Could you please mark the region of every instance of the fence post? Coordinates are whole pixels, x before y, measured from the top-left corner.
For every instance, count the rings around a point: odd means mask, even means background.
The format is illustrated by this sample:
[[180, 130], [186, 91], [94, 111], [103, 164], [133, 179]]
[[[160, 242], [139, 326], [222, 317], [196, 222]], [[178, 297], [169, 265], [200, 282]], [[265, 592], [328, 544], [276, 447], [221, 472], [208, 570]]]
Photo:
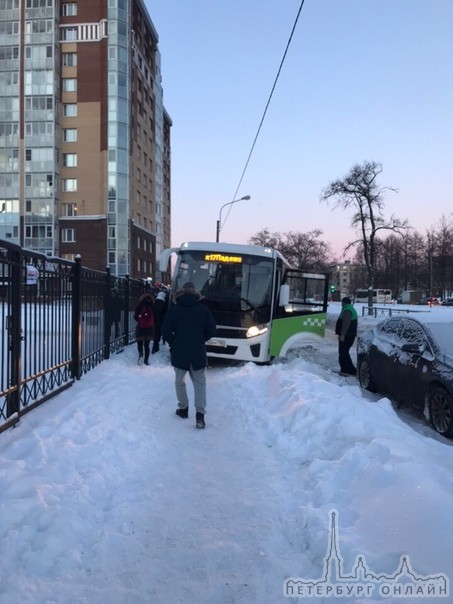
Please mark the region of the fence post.
[[71, 344], [72, 350], [72, 364], [71, 369], [72, 377], [79, 380], [81, 376], [81, 355], [82, 333], [82, 315], [81, 302], [82, 298], [81, 283], [81, 257], [78, 253], [75, 258], [75, 263], [73, 267], [72, 296], [72, 340]]
[[106, 275], [104, 297], [104, 358], [109, 360], [110, 354], [111, 325], [111, 319], [110, 321], [111, 313], [111, 273], [110, 268], [108, 265], [106, 268]]
[[129, 275], [125, 275], [124, 294], [124, 344], [125, 346], [129, 344], [130, 308], [130, 284]]
[[16, 413], [20, 416], [21, 369], [21, 349], [22, 329], [21, 296], [23, 276], [22, 272], [23, 256], [22, 249], [18, 248], [15, 252], [9, 251], [12, 260], [11, 265], [10, 283], [11, 287], [11, 315], [9, 324], [10, 336], [10, 350], [11, 368], [10, 385], [14, 388], [7, 400], [7, 418]]

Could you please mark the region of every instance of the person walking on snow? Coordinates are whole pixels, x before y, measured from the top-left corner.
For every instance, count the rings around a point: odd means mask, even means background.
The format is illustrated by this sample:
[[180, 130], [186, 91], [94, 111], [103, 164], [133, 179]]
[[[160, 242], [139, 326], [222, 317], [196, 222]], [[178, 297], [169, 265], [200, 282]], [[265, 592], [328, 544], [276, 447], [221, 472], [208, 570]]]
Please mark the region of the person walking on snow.
[[137, 321], [136, 330], [136, 338], [139, 357], [138, 358], [138, 364], [142, 364], [143, 360], [145, 365], [149, 365], [150, 343], [154, 336], [154, 296], [148, 292], [141, 295], [133, 317]]
[[194, 287], [192, 283], [188, 282], [174, 294], [175, 304], [171, 305], [166, 314], [162, 326], [162, 337], [170, 346], [171, 361], [175, 372], [175, 387], [178, 404], [176, 414], [182, 418], [187, 418], [189, 401], [185, 381], [188, 372], [194, 388], [194, 404], [196, 411], [196, 428], [205, 428], [206, 396], [206, 371], [207, 359], [205, 342], [215, 335], [216, 329], [215, 321], [209, 309], [204, 305], [200, 303], [202, 296]]
[[114, 338], [118, 338], [120, 330], [119, 329], [121, 319], [121, 315], [123, 304], [121, 298], [119, 297], [117, 288], [113, 288], [110, 293], [109, 305], [107, 309], [110, 328], [110, 332], [112, 330], [112, 326], [114, 326]]
[[161, 334], [161, 329], [163, 320], [167, 311], [168, 306], [167, 297], [165, 291], [161, 290], [157, 295], [154, 305], [155, 322], [154, 331], [154, 340], [152, 350], [152, 355], [158, 352], [160, 348]]
[[339, 344], [338, 349], [340, 369], [340, 375], [346, 376], [355, 375], [357, 372], [350, 356], [350, 350], [353, 344], [357, 334], [358, 318], [356, 310], [352, 304], [349, 297], [342, 298], [342, 309], [336, 323], [335, 332], [338, 337]]

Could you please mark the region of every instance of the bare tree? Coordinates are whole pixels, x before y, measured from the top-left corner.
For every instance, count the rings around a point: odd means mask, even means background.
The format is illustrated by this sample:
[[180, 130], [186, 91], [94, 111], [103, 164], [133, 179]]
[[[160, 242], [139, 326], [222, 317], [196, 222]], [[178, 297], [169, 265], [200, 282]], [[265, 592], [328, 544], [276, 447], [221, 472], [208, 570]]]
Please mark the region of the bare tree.
[[426, 244], [424, 238], [416, 231], [411, 233], [407, 233], [402, 237], [404, 249], [403, 262], [403, 290], [410, 289], [420, 290], [421, 287], [425, 293], [428, 286], [428, 266], [425, 260], [426, 253], [425, 252]]
[[285, 233], [285, 239], [280, 250], [292, 265], [298, 268], [302, 268], [318, 270], [326, 270], [331, 263], [330, 257], [331, 257], [330, 245], [321, 240], [322, 230], [315, 229], [306, 233], [292, 232]]
[[392, 233], [384, 240], [379, 243], [376, 265], [375, 281], [377, 287], [386, 288], [392, 288], [395, 298], [400, 292], [400, 284], [402, 278], [404, 263], [404, 255], [403, 238], [397, 235]]
[[322, 191], [320, 199], [327, 202], [333, 200], [335, 208], [340, 207], [344, 209], [355, 208], [351, 224], [359, 233], [359, 238], [348, 244], [344, 251], [345, 253], [353, 247], [359, 245], [362, 249], [363, 257], [367, 272], [369, 293], [369, 314], [372, 314], [373, 301], [372, 300], [375, 277], [377, 246], [377, 234], [384, 229], [400, 233], [408, 227], [407, 221], [402, 221], [392, 216], [388, 221], [383, 217], [384, 199], [386, 191], [398, 192], [393, 187], [380, 187], [376, 181], [383, 169], [381, 164], [367, 160], [362, 165], [358, 164], [354, 165], [348, 174], [341, 179], [334, 180]]
[[257, 233], [249, 239], [249, 244], [256, 245], [265, 247], [269, 247], [280, 250], [282, 242], [281, 235], [280, 233], [271, 233], [267, 227]]
[[[436, 247], [434, 259], [434, 276], [438, 291], [444, 298], [452, 288], [453, 284], [453, 214], [448, 218], [443, 214], [437, 228], [434, 232]], [[430, 295], [433, 295], [434, 291], [429, 291]]]
[[292, 232], [281, 234], [277, 232], [271, 234], [267, 228], [255, 234], [250, 238], [249, 243], [256, 245], [271, 247], [281, 252], [290, 263], [296, 268], [300, 268], [320, 270], [326, 270], [328, 266], [335, 262], [331, 257], [330, 245], [320, 239], [323, 231], [315, 229], [306, 233]]

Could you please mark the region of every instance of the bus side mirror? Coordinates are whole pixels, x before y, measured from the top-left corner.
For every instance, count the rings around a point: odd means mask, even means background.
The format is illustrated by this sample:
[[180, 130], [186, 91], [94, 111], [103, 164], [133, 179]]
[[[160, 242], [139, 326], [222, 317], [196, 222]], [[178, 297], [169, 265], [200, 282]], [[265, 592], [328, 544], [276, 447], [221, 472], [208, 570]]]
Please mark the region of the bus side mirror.
[[280, 288], [279, 301], [279, 306], [286, 306], [289, 304], [290, 290], [290, 286], [287, 284], [282, 284]]

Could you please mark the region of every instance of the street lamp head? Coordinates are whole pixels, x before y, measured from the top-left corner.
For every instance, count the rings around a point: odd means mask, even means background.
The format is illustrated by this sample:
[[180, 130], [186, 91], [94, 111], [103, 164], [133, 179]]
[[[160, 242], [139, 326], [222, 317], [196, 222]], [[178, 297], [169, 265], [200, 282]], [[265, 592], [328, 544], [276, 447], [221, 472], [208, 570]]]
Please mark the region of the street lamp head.
[[251, 196], [249, 194], [238, 199], [236, 199], [221, 206], [219, 213], [219, 217], [216, 224], [216, 242], [219, 242], [219, 237], [222, 225], [222, 211], [226, 206], [230, 206], [240, 201], [245, 200], [250, 200]]

